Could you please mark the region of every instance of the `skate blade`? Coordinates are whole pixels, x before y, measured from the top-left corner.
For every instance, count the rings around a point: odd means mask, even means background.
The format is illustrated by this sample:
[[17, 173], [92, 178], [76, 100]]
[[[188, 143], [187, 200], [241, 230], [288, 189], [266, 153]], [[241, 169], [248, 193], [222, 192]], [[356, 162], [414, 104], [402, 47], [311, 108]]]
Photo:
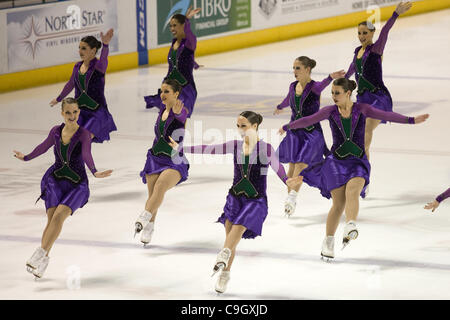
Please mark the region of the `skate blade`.
[[31, 265], [27, 263], [26, 265], [27, 269], [29, 268], [33, 270], [37, 268], [35, 267], [34, 267]]
[[212, 277], [218, 272], [224, 269], [225, 267], [223, 263], [222, 263], [215, 265], [213, 269], [213, 274], [210, 276]]
[[332, 257], [326, 256], [321, 254], [321, 260], [323, 260], [325, 262], [330, 263], [334, 257]]
[[34, 270], [32, 267], [28, 266], [27, 266], [26, 270], [28, 271], [26, 272], [33, 273], [33, 269]]

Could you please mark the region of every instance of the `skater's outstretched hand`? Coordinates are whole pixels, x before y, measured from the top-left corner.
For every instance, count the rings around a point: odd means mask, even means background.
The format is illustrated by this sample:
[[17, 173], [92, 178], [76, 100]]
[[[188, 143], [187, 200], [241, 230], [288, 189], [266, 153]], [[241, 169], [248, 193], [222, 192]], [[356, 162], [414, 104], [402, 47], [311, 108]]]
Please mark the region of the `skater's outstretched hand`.
[[429, 118], [429, 114], [423, 114], [425, 115], [421, 115], [414, 118], [414, 123], [417, 124], [424, 122]]
[[20, 160], [24, 161], [24, 154], [18, 151], [14, 150], [13, 152], [15, 153], [14, 157], [18, 158]]
[[437, 209], [440, 203], [436, 200], [433, 200], [435, 201], [429, 203], [425, 205], [424, 209], [430, 210], [431, 208], [432, 212], [434, 212], [436, 208]]
[[107, 171], [99, 172], [100, 171], [95, 172], [94, 176], [97, 178], [104, 178], [110, 176], [113, 171], [114, 170], [105, 170]]
[[279, 109], [277, 107], [273, 113], [273, 115], [278, 115], [282, 113], [283, 111], [283, 109]]
[[56, 98], [54, 99], [50, 102], [50, 106], [52, 107], [59, 102], [57, 100]]
[[344, 78], [346, 73], [345, 70], [340, 70], [335, 72], [334, 72], [330, 74], [330, 76], [333, 80], [334, 79]]
[[100, 37], [102, 42], [103, 43], [107, 45], [108, 45], [113, 36], [113, 30], [112, 28], [108, 30], [106, 34], [100, 33]]
[[402, 0], [397, 6], [395, 10], [396, 13], [400, 15], [406, 12], [412, 7], [412, 3], [409, 1], [403, 2]]
[[169, 136], [170, 142], [168, 143], [170, 147], [171, 145], [172, 149], [177, 150], [178, 150], [179, 144], [172, 139], [173, 138]]
[[186, 14], [186, 18], [190, 19], [194, 16], [201, 11], [201, 8], [197, 8], [194, 10], [192, 10], [192, 6], [190, 6]]
[[289, 188], [292, 189], [297, 189], [303, 180], [303, 176], [298, 176], [296, 177], [295, 177], [287, 179], [286, 183]]

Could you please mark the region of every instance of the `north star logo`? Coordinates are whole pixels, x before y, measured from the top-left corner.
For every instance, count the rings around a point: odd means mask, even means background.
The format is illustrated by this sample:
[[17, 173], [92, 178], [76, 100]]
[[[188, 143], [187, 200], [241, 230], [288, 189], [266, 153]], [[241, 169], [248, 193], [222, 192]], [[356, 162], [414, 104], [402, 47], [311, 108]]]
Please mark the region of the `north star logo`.
[[57, 31], [50, 33], [42, 33], [41, 26], [32, 14], [30, 23], [24, 27], [25, 35], [20, 41], [25, 44], [27, 52], [31, 52], [34, 60], [40, 44], [40, 41], [49, 40], [80, 34], [93, 33], [101, 31], [98, 27], [87, 27], [80, 31], [82, 25], [98, 23], [99, 21], [103, 23], [102, 19], [92, 19], [90, 12], [83, 12], [83, 15], [80, 15], [81, 10], [78, 6], [72, 5], [67, 8], [67, 15], [62, 17], [55, 17], [45, 18], [45, 30]]
[[260, 12], [266, 16], [268, 18], [274, 13], [276, 8], [277, 2], [277, 0], [260, 0], [259, 3]]

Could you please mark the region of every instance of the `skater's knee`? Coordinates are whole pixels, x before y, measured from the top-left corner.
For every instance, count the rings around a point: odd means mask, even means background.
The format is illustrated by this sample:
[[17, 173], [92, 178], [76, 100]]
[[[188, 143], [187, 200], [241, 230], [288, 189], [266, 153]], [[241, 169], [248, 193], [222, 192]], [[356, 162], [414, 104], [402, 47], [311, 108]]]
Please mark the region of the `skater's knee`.
[[345, 202], [341, 203], [333, 203], [332, 207], [330, 211], [330, 214], [333, 215], [338, 215], [340, 216], [343, 212], [345, 208]]
[[63, 223], [68, 216], [72, 213], [72, 210], [68, 207], [64, 205], [60, 205], [55, 211], [52, 217], [51, 222], [51, 223], [58, 224], [63, 224]]

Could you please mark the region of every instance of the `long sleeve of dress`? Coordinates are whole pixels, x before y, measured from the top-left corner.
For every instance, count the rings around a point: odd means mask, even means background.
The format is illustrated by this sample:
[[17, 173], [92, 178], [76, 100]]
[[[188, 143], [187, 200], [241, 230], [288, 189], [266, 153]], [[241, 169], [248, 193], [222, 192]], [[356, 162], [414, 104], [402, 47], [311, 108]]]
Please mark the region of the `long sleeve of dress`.
[[40, 144], [30, 153], [29, 154], [24, 156], [24, 161], [28, 161], [33, 159], [43, 154], [48, 151], [49, 148], [54, 145], [54, 141], [53, 139], [54, 133], [58, 126], [56, 126], [51, 129], [47, 138]]
[[186, 47], [187, 47], [193, 51], [195, 51], [197, 43], [197, 39], [193, 32], [192, 32], [190, 23], [189, 19], [186, 19], [184, 26], [184, 30], [186, 38]]
[[322, 94], [321, 93], [331, 82], [333, 80], [330, 75], [324, 79], [320, 82], [315, 82], [312, 88], [312, 91], [318, 95]]
[[102, 48], [100, 58], [96, 63], [95, 68], [102, 73], [105, 74], [107, 69], [108, 63], [109, 45], [107, 44], [102, 44]]
[[388, 112], [377, 109], [368, 104], [361, 103], [360, 106], [361, 108], [361, 112], [367, 117], [373, 118], [375, 119], [393, 122], [398, 123], [405, 123], [414, 124], [414, 117], [410, 117], [406, 116], [393, 112]]
[[396, 20], [399, 15], [394, 11], [393, 15], [391, 17], [386, 23], [381, 30], [380, 35], [378, 39], [374, 44], [371, 50], [371, 51], [376, 53], [380, 55], [382, 55], [387, 41], [389, 32]]
[[282, 181], [286, 184], [286, 182], [288, 178], [284, 168], [282, 164], [281, 164], [274, 148], [269, 144], [268, 153], [269, 163], [272, 168], [274, 171]]
[[76, 71], [75, 68], [74, 69], [71, 76], [69, 80], [64, 87], [60, 94], [57, 98], [56, 100], [59, 102], [63, 100], [74, 88], [74, 79]]
[[92, 143], [90, 134], [88, 131], [84, 131], [80, 138], [80, 139], [82, 146], [82, 156], [83, 160], [93, 174], [95, 174], [95, 172], [97, 172], [91, 152], [91, 143]]
[[209, 145], [187, 146], [183, 146], [183, 152], [185, 153], [202, 154], [224, 154], [233, 153], [237, 142], [236, 140], [232, 140], [222, 144]]
[[309, 116], [303, 117], [299, 119], [289, 123], [283, 126], [283, 131], [287, 131], [291, 129], [295, 129], [304, 128], [312, 125], [328, 118], [333, 110], [334, 106], [327, 106], [322, 108], [317, 112]]
[[445, 192], [439, 195], [436, 199], [436, 201], [441, 202], [446, 199], [450, 197], [450, 188], [448, 188]]
[[173, 113], [175, 118], [182, 123], [185, 123], [187, 118], [188, 112], [186, 108], [184, 106], [179, 114], [178, 114], [174, 112]]

